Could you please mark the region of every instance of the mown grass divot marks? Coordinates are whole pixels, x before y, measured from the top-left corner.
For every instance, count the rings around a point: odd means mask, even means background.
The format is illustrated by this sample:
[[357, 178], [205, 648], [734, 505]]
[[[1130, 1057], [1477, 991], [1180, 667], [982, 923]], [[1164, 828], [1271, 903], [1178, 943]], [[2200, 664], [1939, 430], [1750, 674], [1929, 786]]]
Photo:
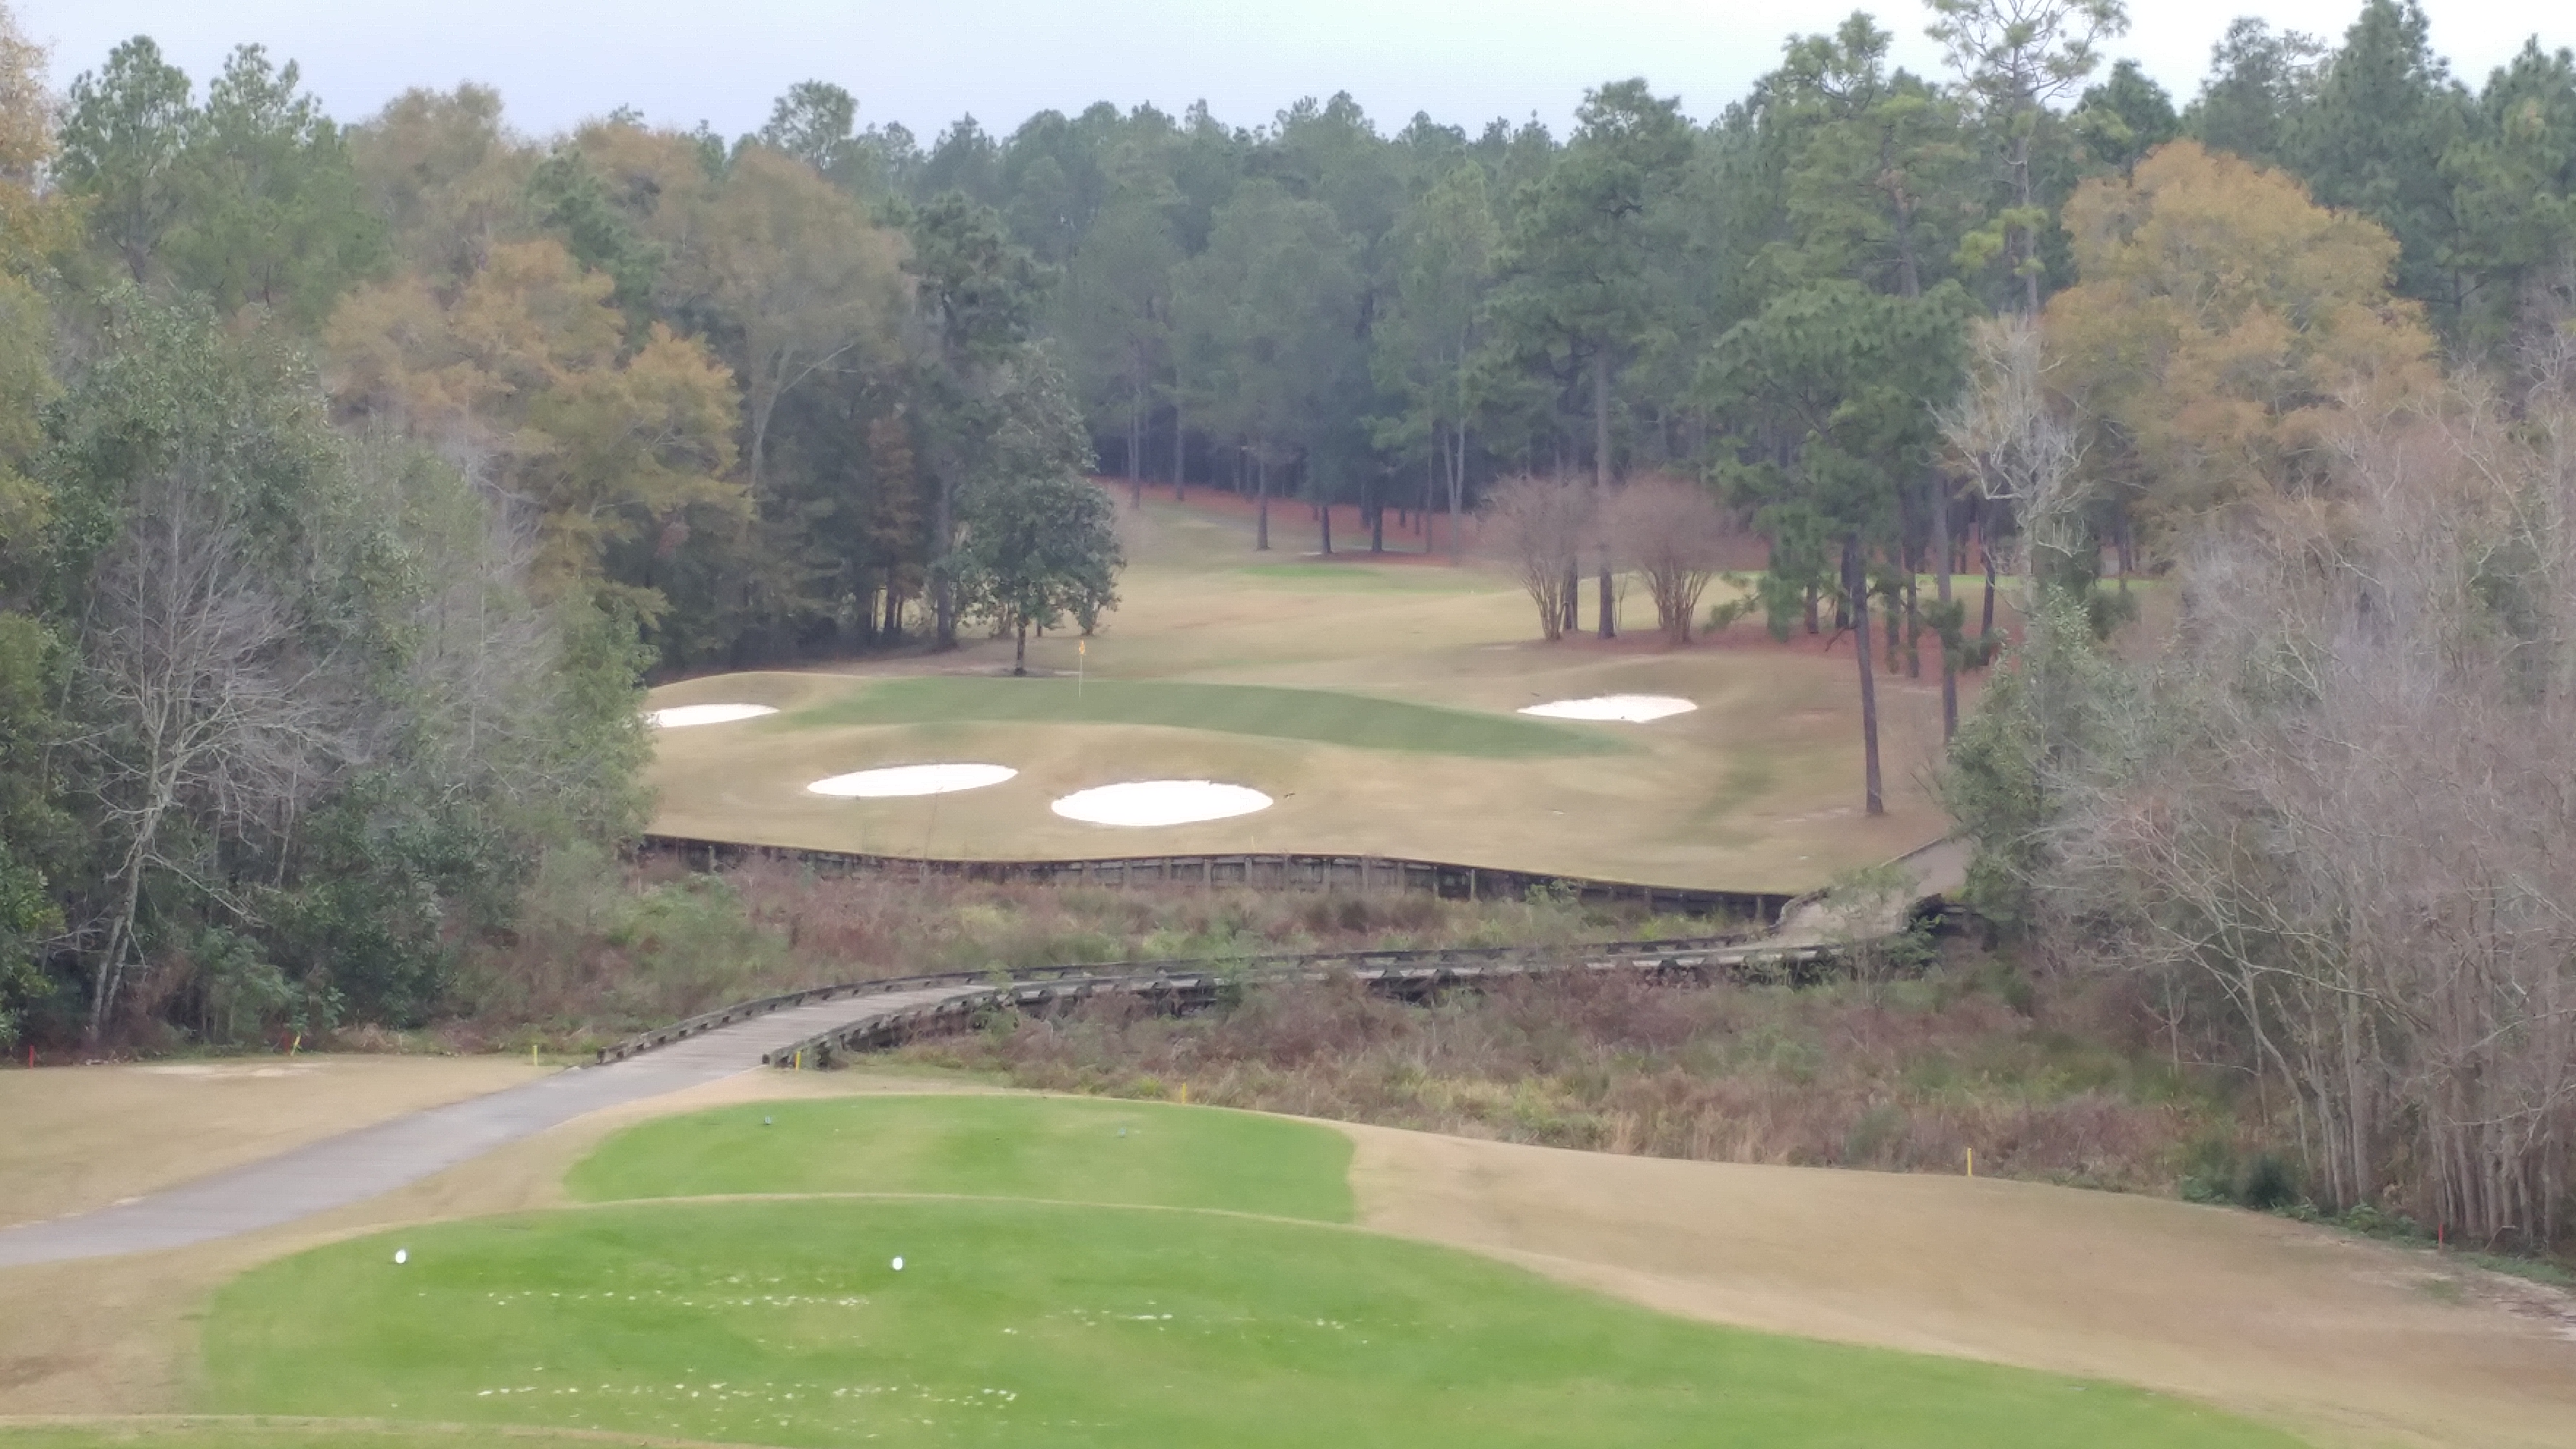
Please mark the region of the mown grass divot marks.
[[565, 1182], [574, 1197], [589, 1201], [766, 1193], [906, 1193], [1063, 1199], [1087, 1203], [1216, 1209], [1334, 1222], [1350, 1222], [1355, 1211], [1347, 1176], [1354, 1149], [1348, 1135], [1324, 1125], [1262, 1115], [1130, 1101], [997, 1095], [993, 1096], [894, 1096], [748, 1106], [658, 1119], [619, 1132], [573, 1168]]
[[1689, 700], [1671, 696], [1645, 695], [1611, 695], [1548, 702], [1519, 709], [1520, 714], [1545, 718], [1607, 722], [1644, 723], [1698, 710], [1697, 704]]
[[1019, 772], [1012, 767], [981, 763], [938, 763], [873, 768], [817, 780], [805, 788], [814, 795], [841, 798], [895, 798], [950, 793], [998, 784], [1015, 777]]
[[672, 729], [736, 722], [779, 713], [773, 706], [745, 703], [712, 703], [706, 704], [675, 706], [649, 711], [646, 716], [648, 723], [657, 728]]
[[1125, 782], [1078, 791], [1055, 800], [1050, 809], [1059, 816], [1088, 823], [1124, 827], [1156, 827], [1225, 819], [1261, 811], [1274, 803], [1269, 795], [1245, 786], [1205, 780], [1159, 780]]
[[2100, 1382], [1699, 1325], [1575, 1290], [1469, 1254], [1327, 1225], [1210, 1212], [976, 1200], [793, 1200], [627, 1204], [444, 1225], [412, 1232], [415, 1266], [398, 1274], [384, 1263], [381, 1237], [336, 1244], [257, 1268], [217, 1294], [204, 1327], [209, 1394], [225, 1410], [566, 1426], [775, 1445], [1320, 1445], [1401, 1442], [1409, 1446], [1734, 1445], [1948, 1449], [2077, 1444], [2093, 1449], [2273, 1449], [2288, 1437], [2184, 1402]]

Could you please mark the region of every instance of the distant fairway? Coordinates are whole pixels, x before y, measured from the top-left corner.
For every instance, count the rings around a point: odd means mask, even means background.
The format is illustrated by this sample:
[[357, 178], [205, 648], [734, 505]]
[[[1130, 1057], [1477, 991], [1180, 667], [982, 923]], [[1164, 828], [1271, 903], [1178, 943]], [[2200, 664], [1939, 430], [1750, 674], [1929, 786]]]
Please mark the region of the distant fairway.
[[[1665, 1446], [2286, 1446], [2286, 1436], [2184, 1402], [2100, 1382], [1695, 1324], [1549, 1282], [1479, 1256], [1241, 1208], [1347, 1215], [1347, 1142], [1325, 1127], [1202, 1108], [980, 1096], [779, 1103], [651, 1124], [615, 1137], [573, 1175], [581, 1191], [798, 1191], [856, 1185], [949, 1198], [816, 1197], [640, 1202], [420, 1227], [339, 1243], [257, 1267], [216, 1294], [203, 1331], [209, 1406], [227, 1412], [567, 1428], [775, 1445]], [[1208, 1206], [1093, 1206], [1083, 1197]], [[101, 1441], [54, 1434], [48, 1449]]]
[[[1632, 581], [1621, 640], [1579, 635], [1543, 644], [1530, 600], [1499, 570], [1469, 561], [1300, 557], [1291, 520], [1273, 518], [1279, 553], [1253, 552], [1247, 523], [1216, 504], [1120, 509], [1130, 557], [1119, 606], [1087, 641], [1065, 632], [1028, 641], [1029, 678], [1009, 678], [1010, 641], [967, 637], [955, 652], [693, 677], [654, 689], [650, 708], [758, 703], [781, 711], [764, 719], [655, 732], [656, 830], [669, 835], [799, 848], [989, 860], [1289, 852], [1395, 857], [1679, 886], [1795, 893], [1922, 846], [1951, 827], [1927, 789], [1941, 746], [1938, 677], [1886, 673], [1877, 682], [1889, 812], [1864, 814], [1857, 701], [1847, 639], [1830, 656], [1821, 637], [1780, 645], [1749, 623], [1725, 640], [1667, 649]], [[1267, 793], [1271, 808], [1228, 819], [1129, 829], [1055, 816], [1052, 801], [1106, 784], [1205, 778]], [[862, 769], [981, 762], [1020, 772], [997, 787], [906, 799], [846, 800], [811, 795], [811, 783]], [[1644, 724], [1587, 724], [1521, 716], [1530, 705], [1616, 694], [1671, 694], [1694, 702], [1694, 713]]]
[[1612, 738], [1517, 717], [1436, 707], [1327, 690], [1157, 681], [1023, 679], [935, 676], [889, 680], [792, 714], [784, 720], [785, 728], [961, 722], [1061, 724], [1148, 725], [1378, 749], [1496, 758], [1607, 753], [1622, 747]]
[[1334, 1222], [1349, 1222], [1353, 1209], [1346, 1177], [1353, 1148], [1347, 1135], [1317, 1124], [1249, 1114], [1125, 1101], [1007, 1096], [885, 1098], [747, 1106], [663, 1119], [623, 1131], [574, 1168], [566, 1183], [577, 1198], [596, 1200], [762, 1193], [914, 1193], [1058, 1199], [1097, 1204], [1219, 1209]]

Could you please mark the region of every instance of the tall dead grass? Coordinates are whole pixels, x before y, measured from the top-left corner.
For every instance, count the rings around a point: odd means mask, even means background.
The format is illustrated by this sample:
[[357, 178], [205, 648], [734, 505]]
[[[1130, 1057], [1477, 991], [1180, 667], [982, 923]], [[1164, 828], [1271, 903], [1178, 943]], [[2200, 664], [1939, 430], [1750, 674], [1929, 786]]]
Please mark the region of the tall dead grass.
[[2167, 1191], [2204, 1161], [2235, 1155], [2240, 1128], [2215, 1089], [2147, 1055], [2107, 1045], [2116, 1004], [2090, 1000], [2021, 1011], [2022, 987], [1960, 964], [1916, 981], [1797, 990], [1762, 987], [1678, 988], [1630, 978], [1540, 977], [1415, 1007], [1371, 995], [1353, 982], [1255, 988], [1232, 1010], [1188, 1018], [1154, 1017], [1130, 999], [1100, 999], [1058, 1019], [1006, 1016], [974, 1036], [920, 1041], [900, 1053], [915, 1062], [996, 1072], [1025, 1087], [1151, 1097], [1186, 1091], [1193, 1101], [1564, 1147], [1715, 1161], [1960, 1172], [1972, 1147], [1978, 1171], [2118, 1189]]
[[1580, 906], [1556, 900], [1453, 902], [1422, 894], [1274, 893], [1181, 886], [1122, 889], [822, 876], [792, 863], [761, 861], [707, 876], [665, 862], [633, 869], [568, 854], [543, 865], [514, 932], [478, 946], [463, 966], [442, 1040], [463, 1049], [536, 1040], [576, 1049], [736, 1001], [821, 985], [924, 973], [1163, 958], [1218, 958], [1342, 950], [1557, 944], [1610, 937], [1683, 936], [1721, 929], [1713, 922]]

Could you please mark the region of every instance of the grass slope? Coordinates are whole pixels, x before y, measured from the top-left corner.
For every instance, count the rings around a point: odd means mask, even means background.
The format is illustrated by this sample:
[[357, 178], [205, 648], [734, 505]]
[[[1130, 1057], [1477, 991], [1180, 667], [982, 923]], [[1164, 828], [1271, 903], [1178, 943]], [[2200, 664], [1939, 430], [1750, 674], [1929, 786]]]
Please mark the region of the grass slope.
[[267, 1416], [170, 1416], [89, 1422], [0, 1426], [0, 1449], [275, 1449], [478, 1449], [497, 1443], [528, 1449], [612, 1449], [616, 1446], [667, 1446], [676, 1442], [668, 1437], [482, 1425], [412, 1425], [339, 1420], [303, 1421]]
[[1002, 1096], [928, 1096], [762, 1104], [655, 1120], [619, 1133], [573, 1169], [567, 1184], [575, 1196], [592, 1201], [760, 1193], [912, 1193], [1059, 1199], [1085, 1203], [1229, 1210], [1346, 1223], [1354, 1213], [1347, 1175], [1353, 1147], [1345, 1134], [1314, 1124], [1243, 1113], [1129, 1102]]
[[1162, 681], [1096, 680], [1079, 687], [1071, 680], [930, 676], [892, 680], [795, 712], [774, 727], [798, 728], [959, 722], [1148, 725], [1382, 749], [1493, 758], [1608, 753], [1623, 747], [1609, 736], [1505, 714], [1482, 713], [1325, 690]]
[[212, 1394], [223, 1410], [569, 1426], [781, 1445], [1516, 1445], [2013, 1446], [2286, 1446], [2281, 1435], [2146, 1392], [1976, 1364], [1833, 1346], [1692, 1324], [1570, 1290], [1479, 1258], [1345, 1229], [1201, 1212], [973, 1201], [807, 1200], [629, 1205], [447, 1225], [341, 1243], [259, 1268], [220, 1293], [204, 1330]]

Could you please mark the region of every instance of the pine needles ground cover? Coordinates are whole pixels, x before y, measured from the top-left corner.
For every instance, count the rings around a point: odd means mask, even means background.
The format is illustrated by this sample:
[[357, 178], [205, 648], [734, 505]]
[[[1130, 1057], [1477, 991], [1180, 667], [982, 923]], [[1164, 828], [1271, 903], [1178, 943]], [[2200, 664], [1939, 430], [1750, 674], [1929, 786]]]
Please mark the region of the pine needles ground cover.
[[1351, 1220], [1350, 1138], [1320, 1125], [1255, 1114], [1124, 1101], [1016, 1096], [900, 1096], [851, 1100], [760, 1104], [661, 1119], [622, 1131], [574, 1168], [566, 1183], [575, 1196], [590, 1201], [758, 1193], [923, 1193], [1226, 1210], [1332, 1222]]
[[1500, 758], [1609, 753], [1626, 747], [1608, 735], [1506, 714], [1482, 713], [1325, 690], [1165, 681], [1033, 679], [912, 677], [884, 681], [796, 712], [768, 727], [788, 728], [957, 722], [1144, 725], [1318, 742], [1352, 747]]

